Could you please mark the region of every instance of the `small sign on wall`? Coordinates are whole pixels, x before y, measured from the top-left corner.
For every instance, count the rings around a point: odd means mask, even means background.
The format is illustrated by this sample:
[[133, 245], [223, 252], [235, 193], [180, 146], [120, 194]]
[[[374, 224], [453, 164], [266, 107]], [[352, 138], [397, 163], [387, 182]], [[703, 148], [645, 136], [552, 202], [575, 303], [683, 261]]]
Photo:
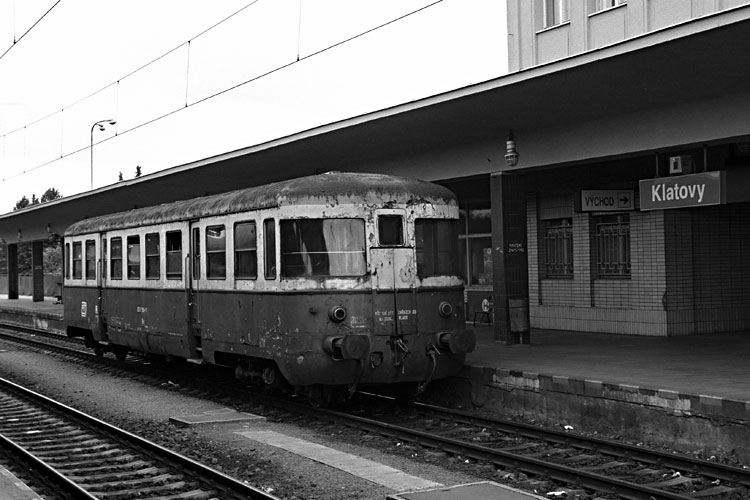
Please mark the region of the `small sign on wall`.
[[585, 212], [620, 211], [627, 211], [634, 210], [634, 190], [581, 190], [579, 201], [578, 211]]

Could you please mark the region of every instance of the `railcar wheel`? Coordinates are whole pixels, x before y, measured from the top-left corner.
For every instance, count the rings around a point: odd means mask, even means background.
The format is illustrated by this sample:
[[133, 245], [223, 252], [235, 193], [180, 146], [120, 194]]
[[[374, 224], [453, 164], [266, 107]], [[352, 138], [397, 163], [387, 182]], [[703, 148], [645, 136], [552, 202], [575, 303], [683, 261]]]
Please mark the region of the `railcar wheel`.
[[268, 392], [276, 392], [284, 389], [287, 385], [286, 380], [275, 364], [263, 367], [262, 374], [263, 387]]
[[113, 350], [115, 357], [118, 361], [125, 361], [128, 353], [128, 348], [124, 346], [113, 346]]
[[334, 397], [332, 387], [318, 384], [308, 387], [308, 399], [311, 405], [316, 408], [328, 408], [332, 404]]
[[104, 350], [102, 346], [98, 345], [97, 345], [93, 347], [94, 353], [97, 357], [103, 357], [104, 355]]

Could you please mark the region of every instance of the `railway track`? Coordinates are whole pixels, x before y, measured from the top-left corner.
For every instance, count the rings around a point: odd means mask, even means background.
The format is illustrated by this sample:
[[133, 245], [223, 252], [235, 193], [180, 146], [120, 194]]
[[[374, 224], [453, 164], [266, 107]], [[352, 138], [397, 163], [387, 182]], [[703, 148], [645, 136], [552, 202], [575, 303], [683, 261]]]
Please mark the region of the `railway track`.
[[89, 499], [165, 498], [202, 500], [239, 499], [278, 500], [276, 497], [237, 481], [201, 464], [11, 382], [0, 378], [0, 440], [4, 448], [56, 486], [62, 498]]
[[[459, 456], [466, 462], [477, 465], [477, 470], [492, 471], [486, 479], [497, 479], [497, 471], [510, 478], [531, 475], [530, 487], [546, 493], [558, 492], [584, 499], [678, 500], [692, 499], [733, 500], [750, 498], [750, 470], [686, 456], [658, 451], [605, 439], [546, 429], [520, 423], [480, 417], [470, 413], [421, 404], [399, 406], [389, 399], [363, 394], [358, 395], [360, 401], [345, 411], [318, 409], [296, 400], [270, 399], [266, 396], [252, 395], [232, 384], [222, 385], [223, 394], [239, 401], [262, 400], [263, 406], [273, 405], [295, 415], [303, 414], [310, 418], [376, 435], [386, 436], [408, 444], [414, 455], [425, 455], [422, 450], [429, 449], [450, 456]], [[181, 380], [181, 384], [189, 387], [190, 380]], [[216, 390], [217, 382], [211, 381], [212, 388]], [[256, 407], [248, 411], [259, 412]]]

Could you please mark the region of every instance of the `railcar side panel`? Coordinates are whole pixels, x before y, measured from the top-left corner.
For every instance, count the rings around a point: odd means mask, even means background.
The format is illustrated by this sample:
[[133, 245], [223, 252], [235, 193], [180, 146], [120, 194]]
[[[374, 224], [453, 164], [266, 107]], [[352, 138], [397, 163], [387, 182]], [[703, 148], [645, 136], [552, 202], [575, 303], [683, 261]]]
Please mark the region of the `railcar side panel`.
[[187, 358], [194, 357], [195, 353], [191, 353], [187, 333], [186, 292], [182, 290], [173, 290], [109, 288], [103, 291], [103, 309], [102, 320], [106, 327], [109, 342], [141, 351], [158, 354], [171, 355]]

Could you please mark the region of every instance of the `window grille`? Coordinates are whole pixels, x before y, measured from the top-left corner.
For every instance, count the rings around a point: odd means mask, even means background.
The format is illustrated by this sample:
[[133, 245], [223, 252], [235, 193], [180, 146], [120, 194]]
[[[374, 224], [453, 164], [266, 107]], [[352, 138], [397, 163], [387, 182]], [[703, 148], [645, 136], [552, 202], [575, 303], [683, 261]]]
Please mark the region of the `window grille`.
[[573, 243], [572, 218], [564, 218], [545, 221], [543, 238], [544, 242], [545, 274], [546, 278], [566, 278], [573, 277], [574, 266], [573, 263]]
[[598, 216], [595, 224], [597, 251], [597, 270], [599, 277], [630, 277], [631, 273], [630, 238], [630, 231], [629, 214], [609, 216]]

